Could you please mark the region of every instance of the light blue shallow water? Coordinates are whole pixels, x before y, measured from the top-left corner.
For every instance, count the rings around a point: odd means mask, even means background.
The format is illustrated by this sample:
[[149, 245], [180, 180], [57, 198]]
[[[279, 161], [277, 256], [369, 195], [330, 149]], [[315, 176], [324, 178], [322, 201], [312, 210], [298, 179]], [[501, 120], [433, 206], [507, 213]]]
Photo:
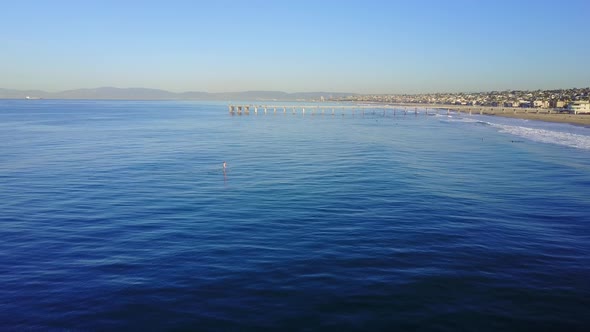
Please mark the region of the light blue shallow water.
[[[477, 116], [416, 116], [367, 111], [365, 116], [279, 114], [230, 116], [224, 103], [108, 101], [3, 100], [0, 105], [0, 330], [390, 330], [586, 330], [590, 325], [590, 135], [589, 128]], [[229, 166], [225, 175], [220, 164], [225, 160]]]

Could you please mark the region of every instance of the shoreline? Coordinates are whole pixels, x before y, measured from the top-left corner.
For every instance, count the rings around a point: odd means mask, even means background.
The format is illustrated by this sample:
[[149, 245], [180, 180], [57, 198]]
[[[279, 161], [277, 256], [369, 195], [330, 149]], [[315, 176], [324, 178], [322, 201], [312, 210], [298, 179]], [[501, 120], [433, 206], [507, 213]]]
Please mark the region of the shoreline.
[[565, 123], [580, 126], [586, 127], [590, 128], [590, 115], [585, 115], [563, 114], [533, 113], [496, 113], [492, 112], [488, 113], [484, 112], [483, 115], [493, 116], [497, 116], [529, 120], [541, 121], [557, 123]]
[[563, 113], [564, 110], [528, 108], [514, 108], [492, 107], [463, 106], [449, 105], [423, 104], [394, 104], [397, 105], [407, 107], [430, 108], [445, 110], [449, 110], [464, 114], [473, 114], [504, 117], [558, 123], [565, 123], [590, 128], [590, 114], [579, 114]]

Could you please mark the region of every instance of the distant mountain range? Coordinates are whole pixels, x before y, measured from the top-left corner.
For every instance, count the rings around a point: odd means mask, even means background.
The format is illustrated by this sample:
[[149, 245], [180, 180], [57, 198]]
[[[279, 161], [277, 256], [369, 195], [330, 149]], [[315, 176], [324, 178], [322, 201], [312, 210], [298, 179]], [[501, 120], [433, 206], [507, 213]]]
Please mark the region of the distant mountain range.
[[280, 91], [258, 91], [228, 92], [214, 93], [190, 91], [178, 93], [159, 89], [139, 88], [131, 88], [101, 87], [100, 88], [67, 90], [59, 92], [49, 92], [38, 90], [22, 90], [6, 89], [0, 88], [0, 99], [24, 99], [28, 97], [34, 99], [40, 98], [47, 99], [107, 99], [130, 100], [221, 100], [226, 101], [237, 100], [281, 100], [285, 101], [314, 100], [337, 98], [357, 95], [353, 93], [315, 92], [288, 93]]

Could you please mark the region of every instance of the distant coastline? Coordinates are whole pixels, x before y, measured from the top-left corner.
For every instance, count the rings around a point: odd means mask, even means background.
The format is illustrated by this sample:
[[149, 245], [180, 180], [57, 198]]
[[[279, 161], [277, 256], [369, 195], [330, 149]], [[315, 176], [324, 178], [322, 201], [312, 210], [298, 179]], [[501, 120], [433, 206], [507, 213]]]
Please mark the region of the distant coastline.
[[105, 100], [209, 100], [230, 101], [235, 100], [270, 101], [323, 101], [343, 98], [358, 95], [354, 93], [342, 92], [300, 92], [290, 93], [279, 91], [257, 91], [223, 92], [213, 93], [196, 91], [174, 92], [159, 89], [139, 88], [130, 88], [100, 87], [101, 88], [67, 90], [58, 92], [50, 92], [39, 90], [24, 90], [6, 89], [0, 88], [0, 99], [82, 99]]
[[[464, 113], [480, 114], [551, 122], [558, 122], [590, 127], [590, 114], [571, 114], [562, 107], [521, 107], [478, 105], [461, 105], [441, 103], [406, 102], [395, 102], [395, 98], [415, 98], [419, 96], [428, 97], [434, 96], [438, 98], [445, 96], [454, 100], [458, 97], [465, 98], [464, 94], [446, 94], [424, 95], [403, 95], [365, 95], [352, 93], [334, 92], [310, 92], [288, 93], [280, 91], [253, 91], [212, 93], [204, 92], [183, 92], [177, 93], [164, 90], [143, 88], [128, 88], [102, 87], [91, 89], [80, 89], [57, 92], [48, 92], [40, 90], [17, 90], [0, 88], [0, 99], [23, 99], [30, 100], [47, 99], [96, 100], [204, 100], [231, 101], [239, 100], [250, 101], [288, 101], [339, 102], [368, 103], [397, 105], [410, 108], [430, 108], [447, 109]], [[586, 100], [590, 92], [590, 88], [554, 90], [549, 91], [551, 96], [566, 96], [569, 100], [578, 99]], [[479, 98], [483, 95], [489, 96], [495, 94], [500, 95], [508, 92], [500, 93], [487, 93], [471, 94]], [[545, 92], [538, 90], [537, 94]], [[556, 91], [562, 91], [559, 95]], [[386, 100], [393, 97], [394, 100]]]

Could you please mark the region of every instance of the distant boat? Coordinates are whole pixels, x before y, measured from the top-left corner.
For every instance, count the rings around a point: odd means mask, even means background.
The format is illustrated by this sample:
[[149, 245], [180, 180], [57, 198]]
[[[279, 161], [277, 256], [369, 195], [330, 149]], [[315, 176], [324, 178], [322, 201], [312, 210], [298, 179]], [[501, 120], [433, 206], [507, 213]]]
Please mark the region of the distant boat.
[[36, 97], [26, 96], [25, 99], [30, 100], [36, 100], [41, 99], [40, 97]]

